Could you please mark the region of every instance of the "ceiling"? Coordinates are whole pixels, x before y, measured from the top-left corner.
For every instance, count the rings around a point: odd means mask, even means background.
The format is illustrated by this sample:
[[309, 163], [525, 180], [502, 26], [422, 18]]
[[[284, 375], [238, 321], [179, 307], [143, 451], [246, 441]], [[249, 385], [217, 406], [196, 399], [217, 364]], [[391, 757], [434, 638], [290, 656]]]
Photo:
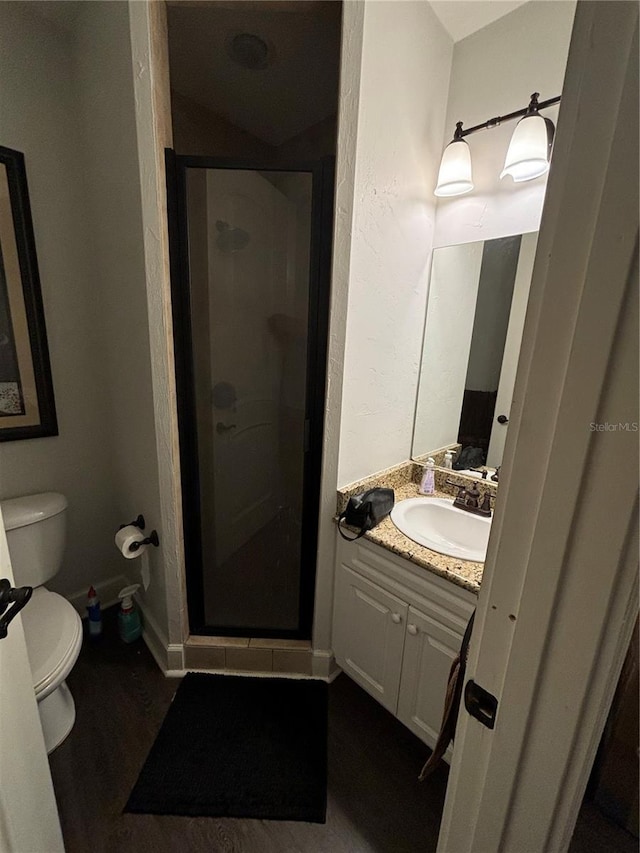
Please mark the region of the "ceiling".
[[[168, 4], [169, 41], [172, 88], [269, 144], [277, 146], [336, 112], [338, 92], [341, 3], [312, 0], [276, 2], [269, 0], [234, 2], [191, 2], [179, 0]], [[252, 70], [242, 66], [230, 56], [230, 43], [234, 37], [245, 33], [257, 36], [270, 47], [267, 67]]]
[[490, 24], [524, 4], [528, 0], [431, 0], [430, 4], [436, 14], [455, 42], [460, 40]]
[[[167, 0], [172, 87], [186, 97], [202, 105], [267, 143], [277, 146], [336, 112], [338, 91], [341, 3], [332, 0]], [[522, 5], [527, 0], [431, 0], [430, 5], [455, 42], [490, 24]], [[268, 67], [253, 70], [240, 66], [229, 54], [229, 42], [241, 32], [256, 35], [270, 46]], [[30, 7], [66, 29], [73, 29], [82, 11], [92, 6], [87, 0], [70, 0], [55, 2], [48, 0], [32, 0]]]

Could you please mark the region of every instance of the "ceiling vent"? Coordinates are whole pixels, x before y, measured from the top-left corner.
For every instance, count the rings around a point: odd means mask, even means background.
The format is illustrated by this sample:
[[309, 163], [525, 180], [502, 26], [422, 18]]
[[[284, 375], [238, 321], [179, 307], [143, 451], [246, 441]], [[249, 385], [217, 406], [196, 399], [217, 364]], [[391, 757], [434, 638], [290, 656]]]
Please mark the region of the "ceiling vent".
[[265, 68], [273, 62], [273, 50], [267, 42], [255, 34], [243, 32], [231, 37], [228, 43], [228, 53], [235, 62], [244, 68], [251, 70], [260, 70]]

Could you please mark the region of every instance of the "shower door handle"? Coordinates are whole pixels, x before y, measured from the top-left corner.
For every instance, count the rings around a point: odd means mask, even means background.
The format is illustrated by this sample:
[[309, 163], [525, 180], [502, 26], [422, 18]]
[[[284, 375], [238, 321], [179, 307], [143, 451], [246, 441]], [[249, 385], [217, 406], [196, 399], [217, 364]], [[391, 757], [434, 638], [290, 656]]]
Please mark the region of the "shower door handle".
[[216, 432], [220, 435], [224, 434], [231, 431], [236, 428], [236, 424], [225, 425], [223, 422], [217, 422], [216, 427]]
[[[0, 579], [0, 640], [7, 636], [9, 624], [13, 619], [24, 607], [30, 599], [33, 591], [32, 587], [27, 587], [13, 588], [9, 580], [5, 578]], [[7, 612], [8, 605], [12, 605], [8, 611]]]

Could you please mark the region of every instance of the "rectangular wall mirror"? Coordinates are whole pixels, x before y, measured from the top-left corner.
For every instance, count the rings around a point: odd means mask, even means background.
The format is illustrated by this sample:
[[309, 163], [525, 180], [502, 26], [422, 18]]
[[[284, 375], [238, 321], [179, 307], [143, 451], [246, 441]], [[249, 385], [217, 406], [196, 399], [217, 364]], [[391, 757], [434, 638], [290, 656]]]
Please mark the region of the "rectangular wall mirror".
[[442, 448], [461, 445], [454, 467], [463, 470], [485, 466], [496, 469], [501, 465], [507, 429], [537, 241], [537, 232], [434, 249], [427, 306], [423, 348], [415, 417], [412, 457], [420, 462]]

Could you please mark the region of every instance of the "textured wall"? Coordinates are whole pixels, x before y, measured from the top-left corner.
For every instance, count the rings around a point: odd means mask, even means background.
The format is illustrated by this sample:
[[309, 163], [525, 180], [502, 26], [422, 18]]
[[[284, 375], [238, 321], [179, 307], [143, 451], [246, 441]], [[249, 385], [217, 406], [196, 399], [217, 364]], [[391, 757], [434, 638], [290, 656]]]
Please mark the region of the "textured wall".
[[84, 180], [81, 126], [71, 36], [51, 21], [39, 17], [29, 3], [0, 3], [0, 114], [2, 118], [2, 144], [23, 151], [25, 157], [48, 336], [60, 435], [53, 437], [0, 444], [0, 498], [51, 490], [63, 492], [69, 500], [69, 537], [63, 568], [50, 586], [63, 593], [72, 594], [120, 572], [120, 561], [110, 539], [117, 516], [113, 499], [112, 434], [109, 421], [108, 378], [104, 354], [110, 344], [103, 326], [97, 282], [100, 273]]
[[[112, 511], [116, 527], [143, 512], [149, 529], [157, 528], [163, 544], [164, 534], [161, 517], [155, 434], [143, 237], [128, 8], [125, 2], [94, 2], [80, 16], [75, 27], [74, 49], [83, 141], [83, 151], [93, 244], [94, 285], [100, 308], [104, 342], [102, 357], [107, 376], [106, 396], [111, 444], [109, 464], [113, 480]], [[166, 625], [166, 611], [163, 549], [153, 549], [134, 561], [127, 561], [115, 553], [120, 571], [126, 571], [131, 582], [141, 582], [141, 569], [148, 571], [149, 588], [139, 596], [161, 625]]]
[[[443, 147], [452, 138], [456, 122], [462, 120], [467, 127], [527, 106], [531, 92], [538, 91], [542, 100], [561, 94], [575, 9], [573, 0], [534, 0], [455, 44]], [[441, 246], [538, 231], [548, 176], [515, 185], [510, 177], [499, 179], [515, 122], [508, 122], [497, 128], [475, 134], [468, 138], [472, 156], [474, 191], [462, 197], [438, 200], [435, 240], [434, 245]], [[544, 112], [555, 121], [558, 113], [558, 107]]]
[[352, 245], [351, 237], [355, 204], [355, 179], [364, 13], [364, 2], [353, 0], [343, 6], [342, 39], [335, 194], [331, 297], [321, 484], [314, 618], [312, 643], [314, 650], [314, 674], [328, 675], [330, 663], [331, 631], [336, 532], [333, 518], [335, 514], [340, 440], [342, 389], [349, 279]]
[[[457, 43], [454, 47], [445, 132], [443, 147], [450, 140], [456, 121], [461, 120], [468, 126], [524, 106], [533, 91], [540, 91], [542, 99], [561, 94], [575, 6], [574, 2], [531, 2]], [[547, 182], [547, 176], [518, 185], [509, 178], [499, 178], [515, 123], [511, 121], [493, 130], [469, 136], [475, 186], [473, 193], [458, 198], [438, 200], [434, 246], [453, 246], [467, 242], [470, 251], [482, 246], [482, 241], [538, 230]], [[437, 292], [436, 268], [431, 273], [428, 322], [425, 332], [424, 377], [419, 389], [415, 455], [456, 441], [471, 335], [464, 333], [466, 303], [462, 292], [452, 299], [454, 289], [462, 287], [462, 279], [452, 282], [446, 294]], [[520, 349], [512, 344], [508, 351], [508, 372], [514, 374]], [[467, 386], [478, 389], [484, 384], [469, 376]], [[558, 112], [556, 108], [546, 113], [555, 120]], [[541, 58], [541, 47], [544, 43], [544, 62]]]
[[433, 193], [441, 151], [453, 43], [427, 3], [397, 2], [374, 2], [365, 4], [363, 48], [356, 161], [355, 194], [342, 410], [339, 480], [340, 486], [409, 458], [417, 380], [422, 339], [426, 293], [435, 221], [435, 200]]
[[[0, 38], [8, 40], [0, 55], [4, 143], [26, 153], [61, 436], [0, 445], [0, 497], [51, 489], [69, 496], [69, 538], [64, 567], [51, 586], [68, 596], [112, 578], [116, 584], [123, 573], [140, 582], [143, 568], [151, 581], [143, 602], [161, 634], [167, 634], [166, 571], [178, 582], [175, 509], [163, 518], [160, 493], [158, 453], [172, 465], [167, 443], [157, 446], [152, 377], [152, 361], [136, 129], [128, 3], [95, 1], [70, 18], [58, 17], [61, 5], [51, 4], [51, 19], [38, 16], [28, 3], [0, 5]], [[118, 555], [111, 540], [117, 525], [141, 513], [159, 532], [163, 546], [130, 563]], [[151, 283], [151, 299], [163, 313], [167, 298], [157, 289], [158, 278]], [[157, 370], [172, 356], [164, 338]], [[160, 404], [170, 408], [174, 396], [161, 393]], [[154, 329], [160, 324], [157, 312], [153, 316]], [[181, 608], [175, 608], [176, 622], [180, 621]]]
[[[161, 643], [180, 644], [188, 632], [186, 606], [179, 450], [169, 267], [164, 148], [172, 146], [168, 53], [165, 10], [164, 4], [132, 1], [128, 3], [132, 57], [133, 61], [140, 191], [141, 195], [146, 282], [147, 309], [155, 428], [155, 450], [158, 475], [162, 532], [162, 568], [167, 606], [164, 613], [160, 601], [145, 615], [153, 614]], [[168, 667], [182, 665], [179, 650], [174, 659], [169, 654]]]

